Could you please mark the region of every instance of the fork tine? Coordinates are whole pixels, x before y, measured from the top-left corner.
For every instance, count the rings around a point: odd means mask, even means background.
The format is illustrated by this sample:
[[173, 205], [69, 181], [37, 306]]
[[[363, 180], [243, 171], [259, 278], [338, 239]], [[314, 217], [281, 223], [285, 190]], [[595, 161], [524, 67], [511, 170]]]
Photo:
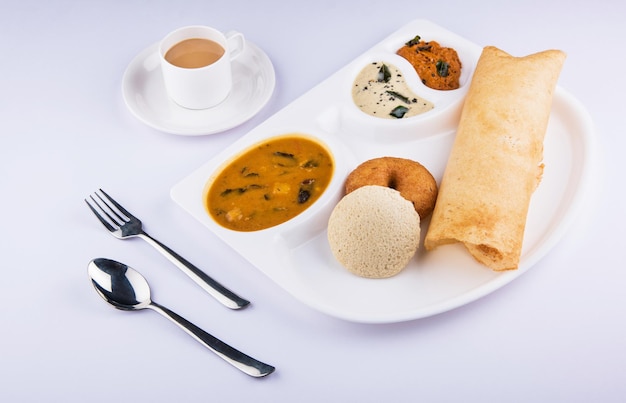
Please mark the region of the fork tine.
[[121, 226], [126, 223], [129, 219], [127, 217], [120, 215], [122, 214], [115, 209], [101, 196], [97, 193], [93, 193], [98, 199], [97, 201], [92, 194], [91, 197], [95, 204], [109, 219], [113, 224]]
[[[134, 216], [126, 210], [102, 189], [98, 189], [120, 212], [130, 219]], [[99, 196], [101, 200], [103, 199]]]
[[[87, 199], [84, 199], [85, 202], [94, 214], [107, 229], [107, 230], [111, 231], [111, 232], [116, 230], [108, 221], [104, 219], [98, 211], [89, 203]], [[90, 196], [94, 203], [96, 203], [93, 197], [94, 196]]]

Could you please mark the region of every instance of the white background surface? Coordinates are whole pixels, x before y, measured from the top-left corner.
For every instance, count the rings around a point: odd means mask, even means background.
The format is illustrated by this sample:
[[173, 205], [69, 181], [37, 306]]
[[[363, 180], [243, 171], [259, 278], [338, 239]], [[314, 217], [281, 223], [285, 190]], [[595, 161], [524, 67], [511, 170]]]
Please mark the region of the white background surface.
[[[120, 1], [3, 1], [0, 5], [0, 181], [2, 212], [0, 304], [0, 400], [4, 402], [205, 401], [568, 401], [623, 401], [626, 395], [626, 302], [622, 228], [626, 223], [624, 211], [624, 107], [623, 18], [626, 6], [615, 1], [527, 1], [511, 4], [496, 1], [466, 2], [365, 1], [343, 2], [320, 0], [313, 2]], [[470, 305], [431, 318], [390, 325], [355, 324], [332, 318], [302, 305], [237, 255], [169, 199], [170, 187], [241, 136], [404, 24], [419, 18], [426, 18], [480, 45], [495, 45], [517, 56], [556, 47], [569, 53], [559, 83], [587, 106], [596, 125], [599, 160], [596, 187], [579, 221], [551, 253], [515, 282]], [[202, 137], [181, 137], [152, 130], [131, 116], [121, 98], [121, 79], [125, 68], [135, 55], [173, 29], [188, 24], [208, 24], [224, 30], [238, 29], [270, 56], [277, 72], [277, 88], [271, 102], [250, 122], [224, 133]], [[127, 313], [110, 308], [96, 295], [85, 273], [88, 260], [100, 256], [118, 259], [140, 270], [152, 285], [154, 299], [245, 352], [278, 367], [276, 373], [265, 379], [252, 379], [230, 367], [154, 312]], [[144, 220], [147, 231], [254, 302], [249, 309], [236, 313], [221, 307], [142, 240], [120, 241], [109, 236], [84, 205], [83, 198], [101, 186]]]

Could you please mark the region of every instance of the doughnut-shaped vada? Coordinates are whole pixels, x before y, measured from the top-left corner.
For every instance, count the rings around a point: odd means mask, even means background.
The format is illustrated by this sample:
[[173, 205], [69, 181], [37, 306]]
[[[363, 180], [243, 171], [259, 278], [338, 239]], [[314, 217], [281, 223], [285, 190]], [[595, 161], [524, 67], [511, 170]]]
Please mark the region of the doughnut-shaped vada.
[[393, 157], [379, 157], [362, 163], [348, 175], [345, 184], [346, 195], [363, 186], [372, 185], [385, 186], [399, 191], [403, 197], [411, 202], [422, 220], [432, 213], [437, 198], [438, 190], [436, 181], [430, 172], [418, 162], [408, 159]]

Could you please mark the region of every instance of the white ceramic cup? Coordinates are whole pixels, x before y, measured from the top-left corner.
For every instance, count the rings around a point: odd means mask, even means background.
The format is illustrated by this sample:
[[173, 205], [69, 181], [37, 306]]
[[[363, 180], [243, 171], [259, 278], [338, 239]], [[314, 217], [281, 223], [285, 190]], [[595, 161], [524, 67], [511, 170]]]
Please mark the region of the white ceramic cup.
[[[205, 26], [186, 26], [178, 29], [168, 34], [159, 44], [159, 52], [163, 77], [166, 91], [168, 95], [176, 104], [189, 109], [205, 109], [214, 107], [226, 99], [232, 88], [232, 81], [231, 62], [245, 50], [245, 38], [240, 32], [232, 31], [225, 34], [213, 28]], [[183, 68], [172, 64], [165, 59], [165, 55], [170, 48], [184, 40], [194, 38], [208, 39], [216, 42], [222, 46], [225, 52], [217, 61], [204, 67], [192, 68]]]

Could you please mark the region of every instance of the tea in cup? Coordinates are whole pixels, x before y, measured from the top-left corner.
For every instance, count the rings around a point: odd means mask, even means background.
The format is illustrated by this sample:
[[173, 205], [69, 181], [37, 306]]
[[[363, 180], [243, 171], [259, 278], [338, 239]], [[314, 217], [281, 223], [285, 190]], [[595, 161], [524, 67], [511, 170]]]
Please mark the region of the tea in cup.
[[245, 39], [241, 33], [232, 31], [225, 34], [213, 28], [204, 26], [188, 26], [176, 30], [168, 34], [159, 44], [159, 52], [163, 77], [166, 91], [168, 95], [176, 104], [189, 109], [206, 109], [217, 105], [226, 99], [232, 88], [232, 61], [242, 53], [245, 47]]

